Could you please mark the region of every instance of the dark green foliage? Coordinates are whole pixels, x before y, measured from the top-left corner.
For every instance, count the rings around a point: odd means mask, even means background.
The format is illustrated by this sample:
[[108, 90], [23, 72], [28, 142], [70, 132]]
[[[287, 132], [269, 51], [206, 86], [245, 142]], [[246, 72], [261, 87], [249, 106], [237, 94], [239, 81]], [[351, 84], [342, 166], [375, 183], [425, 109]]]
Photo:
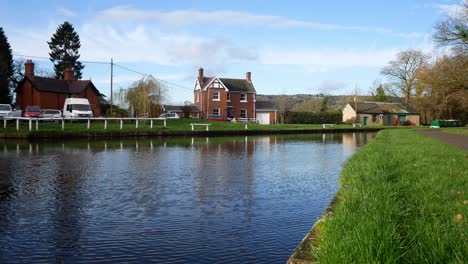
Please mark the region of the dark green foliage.
[[51, 52], [49, 53], [50, 59], [54, 65], [54, 69], [56, 78], [60, 79], [64, 79], [64, 71], [67, 66], [73, 69], [75, 79], [82, 79], [82, 71], [84, 67], [78, 60], [80, 56], [78, 51], [81, 46], [79, 37], [74, 28], [69, 22], [65, 22], [58, 27], [56, 33], [52, 37], [50, 42], [48, 42]]
[[387, 96], [386, 96], [384, 87], [383, 87], [381, 83], [376, 89], [374, 95], [374, 100], [377, 102], [387, 102], [388, 100]]
[[118, 108], [117, 106], [114, 106], [112, 111], [112, 115], [110, 112], [110, 107], [108, 107], [105, 111], [105, 116], [108, 117], [128, 117], [130, 116], [128, 111], [125, 109]]
[[9, 43], [7, 38], [4, 33], [3, 28], [0, 27], [0, 103], [6, 104], [10, 104], [12, 100], [12, 95], [10, 91], [10, 79], [13, 73], [13, 64], [12, 51]]
[[286, 112], [286, 123], [291, 124], [337, 124], [342, 122], [342, 114], [340, 110], [335, 112], [322, 112], [318, 113], [306, 112]]

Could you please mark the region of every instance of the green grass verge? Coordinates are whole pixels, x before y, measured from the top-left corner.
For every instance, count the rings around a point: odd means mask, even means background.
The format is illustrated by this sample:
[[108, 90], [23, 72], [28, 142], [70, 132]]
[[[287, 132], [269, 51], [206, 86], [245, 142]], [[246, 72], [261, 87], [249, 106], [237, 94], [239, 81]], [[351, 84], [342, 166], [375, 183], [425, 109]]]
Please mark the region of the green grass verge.
[[[87, 129], [87, 121], [75, 122], [66, 121], [64, 130], [62, 131], [61, 121], [55, 122], [40, 122], [38, 131], [35, 130], [35, 122], [32, 123], [32, 132], [29, 131], [28, 121], [22, 121], [20, 124], [20, 129], [16, 131], [16, 123], [12, 121], [8, 122], [7, 127], [3, 129], [3, 121], [1, 125], [0, 133], [23, 134], [37, 134], [60, 133], [68, 133], [87, 132], [92, 133], [115, 132], [127, 132], [166, 131], [191, 131], [190, 123], [206, 123], [210, 124], [210, 131], [235, 131], [244, 130], [245, 127], [243, 123], [222, 122], [197, 119], [182, 119], [174, 120], [167, 120], [167, 125], [165, 129], [163, 126], [163, 121], [154, 121], [152, 129], [149, 121], [139, 121], [139, 127], [135, 128], [135, 121], [125, 121], [121, 130], [119, 120], [109, 120], [106, 131], [104, 128], [104, 121], [92, 121], [90, 129]], [[248, 130], [298, 130], [323, 129], [321, 124], [290, 124], [264, 125], [249, 123]], [[335, 125], [333, 129], [350, 129], [354, 128], [350, 125]], [[195, 129], [200, 131], [205, 130], [204, 126], [196, 126]], [[366, 126], [366, 128], [372, 128], [377, 126]], [[325, 129], [331, 129], [328, 125]], [[400, 128], [409, 128], [407, 127], [397, 127]]]
[[442, 131], [446, 133], [459, 134], [463, 135], [467, 135], [468, 137], [468, 127], [454, 127], [452, 128], [443, 128]]
[[445, 144], [410, 130], [382, 130], [376, 139], [351, 158], [344, 168], [341, 179], [341, 187], [338, 194], [339, 203], [334, 206], [334, 212], [316, 225], [318, 235], [315, 246], [310, 254], [320, 263], [467, 263], [468, 255], [468, 160], [465, 151]]

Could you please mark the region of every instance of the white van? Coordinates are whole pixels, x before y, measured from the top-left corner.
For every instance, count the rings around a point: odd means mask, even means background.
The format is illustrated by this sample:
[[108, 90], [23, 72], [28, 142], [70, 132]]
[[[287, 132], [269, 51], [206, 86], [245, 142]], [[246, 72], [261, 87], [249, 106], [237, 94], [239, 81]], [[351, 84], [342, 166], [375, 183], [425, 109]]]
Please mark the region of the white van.
[[93, 113], [89, 102], [88, 99], [84, 98], [66, 98], [65, 101], [63, 111], [63, 115], [65, 118], [70, 117], [82, 117], [84, 118], [93, 117]]

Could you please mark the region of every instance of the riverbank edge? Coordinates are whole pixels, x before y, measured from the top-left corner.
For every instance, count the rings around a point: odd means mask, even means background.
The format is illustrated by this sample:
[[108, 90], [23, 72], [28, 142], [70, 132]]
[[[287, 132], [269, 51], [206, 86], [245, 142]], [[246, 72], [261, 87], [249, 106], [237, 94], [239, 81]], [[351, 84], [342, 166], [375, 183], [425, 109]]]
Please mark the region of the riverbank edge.
[[[289, 264], [306, 264], [317, 263], [317, 259], [311, 254], [312, 250], [317, 247], [318, 239], [321, 235], [320, 232], [324, 222], [325, 222], [335, 213], [335, 209], [339, 206], [341, 202], [340, 198], [341, 186], [337, 193], [327, 207], [323, 212], [317, 219], [310, 230], [295, 249], [289, 258], [286, 263]], [[441, 144], [445, 145], [449, 145], [465, 151], [463, 147], [458, 144], [454, 144], [453, 142], [440, 141]], [[460, 222], [463, 214], [458, 214], [455, 221]], [[461, 196], [462, 192], [456, 192], [456, 196]], [[413, 133], [424, 134], [417, 130]], [[343, 169], [340, 175], [340, 180], [343, 176]], [[468, 156], [466, 155], [460, 155], [466, 159]], [[434, 140], [439, 141], [439, 139], [433, 137]], [[354, 154], [355, 155], [359, 153], [362, 149]], [[449, 175], [452, 176], [452, 171], [450, 171]], [[370, 144], [375, 144], [375, 142], [371, 142]], [[465, 205], [467, 200], [464, 200]], [[453, 193], [453, 189], [450, 191]], [[429, 137], [431, 136], [425, 135]]]
[[8, 140], [9, 139], [25, 139], [29, 140], [44, 139], [86, 139], [109, 138], [131, 138], [140, 137], [144, 138], [153, 137], [169, 137], [173, 136], [192, 137], [208, 137], [231, 136], [247, 136], [258, 135], [281, 134], [311, 134], [334, 133], [344, 133], [367, 132], [377, 132], [386, 128], [380, 127], [372, 127], [370, 128], [362, 128], [310, 129], [287, 129], [257, 130], [223, 130], [201, 131], [173, 131], [169, 130], [151, 131], [114, 131], [92, 132], [80, 132], [46, 133], [37, 133], [33, 132], [27, 133], [0, 133], [0, 138]]
[[295, 249], [292, 254], [287, 261], [287, 264], [307, 264], [314, 263], [316, 260], [310, 255], [311, 249], [315, 246], [315, 241], [318, 235], [318, 230], [317, 226], [329, 216], [333, 211], [334, 206], [339, 202], [338, 198], [338, 194], [336, 194], [330, 203], [324, 211], [318, 218], [310, 230]]

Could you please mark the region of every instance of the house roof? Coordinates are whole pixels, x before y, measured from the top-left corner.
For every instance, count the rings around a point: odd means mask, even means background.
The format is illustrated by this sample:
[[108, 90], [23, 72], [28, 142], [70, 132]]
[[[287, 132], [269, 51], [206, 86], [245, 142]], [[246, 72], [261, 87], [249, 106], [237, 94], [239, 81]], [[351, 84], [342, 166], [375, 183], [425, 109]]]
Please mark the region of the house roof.
[[[363, 114], [419, 114], [413, 109], [408, 105], [401, 103], [394, 103], [374, 102], [366, 102], [362, 103], [357, 103], [358, 113]], [[355, 110], [355, 104], [356, 103], [352, 102], [347, 103]]]
[[[252, 83], [244, 79], [223, 78], [218, 78], [226, 87], [229, 91], [234, 92], [239, 92], [256, 93], [255, 89]], [[202, 89], [205, 89], [207, 86], [215, 77], [205, 77], [204, 76], [203, 81]]]
[[[165, 111], [174, 111], [183, 112], [185, 105], [163, 105], [164, 112]], [[193, 105], [189, 105], [191, 112], [199, 112], [198, 108], [197, 107]]]
[[99, 94], [100, 94], [94, 85], [91, 80], [81, 80], [67, 81], [53, 78], [49, 78], [36, 76], [25, 76], [23, 81], [27, 80], [32, 83], [33, 87], [41, 91], [58, 93], [73, 94], [79, 94], [86, 90], [90, 86]]
[[255, 109], [258, 111], [262, 111], [260, 110], [267, 111], [277, 111], [277, 110], [273, 103], [269, 101], [256, 101], [255, 104]]

